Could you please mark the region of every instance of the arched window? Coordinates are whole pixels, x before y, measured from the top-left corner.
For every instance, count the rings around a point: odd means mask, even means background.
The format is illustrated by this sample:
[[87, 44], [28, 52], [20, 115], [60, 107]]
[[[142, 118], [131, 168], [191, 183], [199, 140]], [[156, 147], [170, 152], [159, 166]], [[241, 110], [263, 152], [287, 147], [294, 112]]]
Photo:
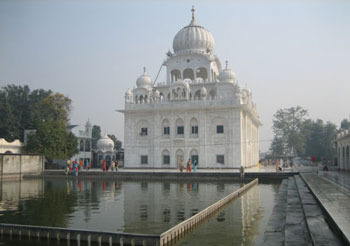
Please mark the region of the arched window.
[[189, 79], [194, 80], [194, 73], [192, 69], [190, 68], [188, 68], [184, 70], [183, 73], [183, 77], [184, 79], [188, 78]]
[[170, 165], [170, 153], [166, 148], [164, 151], [163, 149], [162, 156], [162, 164], [166, 165]]
[[137, 105], [139, 103], [139, 99], [138, 95], [135, 95], [135, 99], [134, 100]]
[[170, 128], [169, 121], [166, 119], [165, 118], [162, 122], [162, 135], [165, 136], [169, 136], [170, 134]]
[[215, 89], [211, 89], [209, 95], [209, 99], [213, 99], [212, 100], [216, 98], [216, 94]]
[[160, 101], [163, 101], [164, 99], [164, 95], [161, 91], [160, 96]]
[[181, 79], [181, 72], [177, 69], [175, 69], [171, 71], [171, 80], [172, 82], [176, 82], [177, 80]]
[[84, 151], [84, 141], [82, 140], [80, 140], [80, 151]]
[[197, 90], [194, 95], [194, 100], [200, 100], [201, 96], [200, 93], [202, 92], [199, 90]]
[[182, 164], [184, 164], [184, 154], [183, 150], [179, 149], [176, 151], [176, 162], [178, 169], [180, 166], [182, 161]]
[[182, 137], [183, 137], [184, 133], [184, 123], [182, 119], [180, 118], [178, 119], [177, 119], [175, 123], [176, 127], [176, 135]]
[[207, 69], [203, 67], [201, 67], [197, 69], [196, 72], [196, 78], [201, 78], [205, 81], [207, 80], [208, 76]]
[[198, 122], [196, 118], [192, 118], [190, 122], [190, 127], [191, 125], [190, 131], [191, 137], [198, 137], [198, 133], [199, 131], [198, 126]]
[[86, 140], [85, 145], [85, 151], [90, 151], [90, 140]]
[[168, 101], [170, 101], [170, 93], [168, 93], [167, 98]]

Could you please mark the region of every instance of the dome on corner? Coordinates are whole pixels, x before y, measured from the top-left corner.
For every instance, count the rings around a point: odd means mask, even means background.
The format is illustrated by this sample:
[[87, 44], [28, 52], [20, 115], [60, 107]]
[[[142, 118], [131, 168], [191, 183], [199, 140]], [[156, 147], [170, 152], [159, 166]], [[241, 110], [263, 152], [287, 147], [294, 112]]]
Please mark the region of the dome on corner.
[[227, 69], [222, 70], [219, 75], [219, 77], [218, 77], [220, 82], [233, 83], [234, 83], [236, 79], [236, 75], [231, 69], [225, 68]]

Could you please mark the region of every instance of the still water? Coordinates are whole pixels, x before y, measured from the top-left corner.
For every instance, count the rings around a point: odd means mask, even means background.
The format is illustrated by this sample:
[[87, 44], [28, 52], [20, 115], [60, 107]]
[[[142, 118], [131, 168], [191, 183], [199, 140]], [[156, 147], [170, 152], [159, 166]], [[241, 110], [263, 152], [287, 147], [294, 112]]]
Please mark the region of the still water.
[[[51, 180], [35, 179], [37, 180], [3, 181], [0, 188], [0, 223], [6, 223], [35, 225], [119, 232], [153, 234], [159, 234], [191, 216], [242, 186], [240, 183], [206, 182], [158, 182], [106, 181], [86, 180], [82, 181], [70, 180]], [[259, 242], [259, 234], [262, 234], [272, 210], [274, 197], [278, 189], [278, 184], [259, 184], [237, 199], [179, 243], [179, 245], [250, 245], [255, 241]]]

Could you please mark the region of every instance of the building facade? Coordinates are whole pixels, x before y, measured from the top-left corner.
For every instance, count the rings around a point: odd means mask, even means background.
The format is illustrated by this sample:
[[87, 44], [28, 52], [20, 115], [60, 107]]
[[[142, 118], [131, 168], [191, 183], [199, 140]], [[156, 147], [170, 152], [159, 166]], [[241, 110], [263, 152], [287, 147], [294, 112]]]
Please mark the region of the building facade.
[[182, 161], [186, 164], [189, 159], [198, 161], [198, 168], [236, 168], [253, 166], [258, 163], [259, 154], [258, 129], [261, 124], [250, 89], [241, 87], [237, 82], [235, 73], [226, 65], [223, 70], [220, 60], [214, 53], [215, 44], [212, 34], [206, 29], [197, 23], [194, 16], [194, 9], [192, 9], [192, 19], [190, 24], [181, 29], [175, 36], [173, 43], [173, 52], [169, 51], [163, 64], [166, 68], [166, 81], [154, 84], [144, 69], [144, 73], [136, 81], [137, 88], [125, 92], [125, 108], [118, 111], [124, 113], [125, 124], [124, 133], [124, 168], [179, 168]]
[[72, 125], [68, 126], [68, 130], [70, 130], [78, 139], [78, 145], [79, 153], [71, 157], [71, 161], [77, 160], [78, 162], [81, 160], [85, 161], [87, 159], [89, 163], [91, 162], [92, 154], [92, 126], [89, 120], [88, 120], [85, 125], [86, 126], [76, 125]]
[[350, 131], [348, 130], [342, 130], [341, 132], [337, 133], [335, 143], [337, 154], [338, 165], [340, 169], [341, 170], [345, 170], [350, 171]]

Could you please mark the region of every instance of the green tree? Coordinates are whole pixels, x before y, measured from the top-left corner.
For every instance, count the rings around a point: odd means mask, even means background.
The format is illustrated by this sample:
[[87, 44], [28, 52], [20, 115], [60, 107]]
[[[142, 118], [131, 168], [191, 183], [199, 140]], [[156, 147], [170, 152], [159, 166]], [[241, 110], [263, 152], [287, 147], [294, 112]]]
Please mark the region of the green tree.
[[35, 134], [31, 134], [28, 138], [28, 141], [25, 147], [24, 152], [32, 154], [41, 154], [45, 156], [50, 163], [53, 159], [66, 159], [71, 157], [79, 152], [78, 147], [78, 140], [71, 132], [67, 131], [65, 121], [43, 121], [38, 124], [38, 128]]
[[92, 149], [96, 149], [97, 147], [97, 142], [101, 137], [101, 130], [100, 126], [96, 125], [93, 125], [92, 130]]
[[335, 138], [336, 130], [336, 125], [330, 122], [325, 123], [319, 119], [315, 121], [310, 120], [306, 121], [304, 125], [304, 130], [307, 134], [305, 136], [305, 156], [311, 157], [312, 156], [316, 157], [319, 159], [325, 158], [330, 160], [334, 158], [335, 152], [332, 143]]
[[341, 122], [340, 128], [341, 130], [350, 129], [350, 121], [347, 119], [343, 119]]
[[304, 136], [302, 130], [304, 121], [306, 120], [305, 117], [308, 111], [299, 106], [296, 107], [294, 107], [283, 109], [278, 110], [274, 116], [273, 123], [274, 138], [272, 142], [274, 144], [271, 147], [272, 153], [277, 155], [276, 151], [280, 153], [277, 154], [286, 154], [301, 155], [304, 153], [304, 145], [303, 147], [304, 140]]
[[114, 143], [114, 150], [119, 150], [122, 146], [122, 142], [118, 140], [114, 134], [110, 135], [108, 135], [109, 139], [110, 137], [111, 139]]
[[43, 99], [49, 96], [53, 92], [42, 90], [43, 89], [31, 91], [28, 86], [7, 85], [7, 86], [1, 88], [0, 93], [0, 135], [9, 141], [12, 141], [16, 139], [23, 141], [24, 133], [24, 129], [36, 129], [38, 123], [43, 116], [42, 107], [40, 104]]

